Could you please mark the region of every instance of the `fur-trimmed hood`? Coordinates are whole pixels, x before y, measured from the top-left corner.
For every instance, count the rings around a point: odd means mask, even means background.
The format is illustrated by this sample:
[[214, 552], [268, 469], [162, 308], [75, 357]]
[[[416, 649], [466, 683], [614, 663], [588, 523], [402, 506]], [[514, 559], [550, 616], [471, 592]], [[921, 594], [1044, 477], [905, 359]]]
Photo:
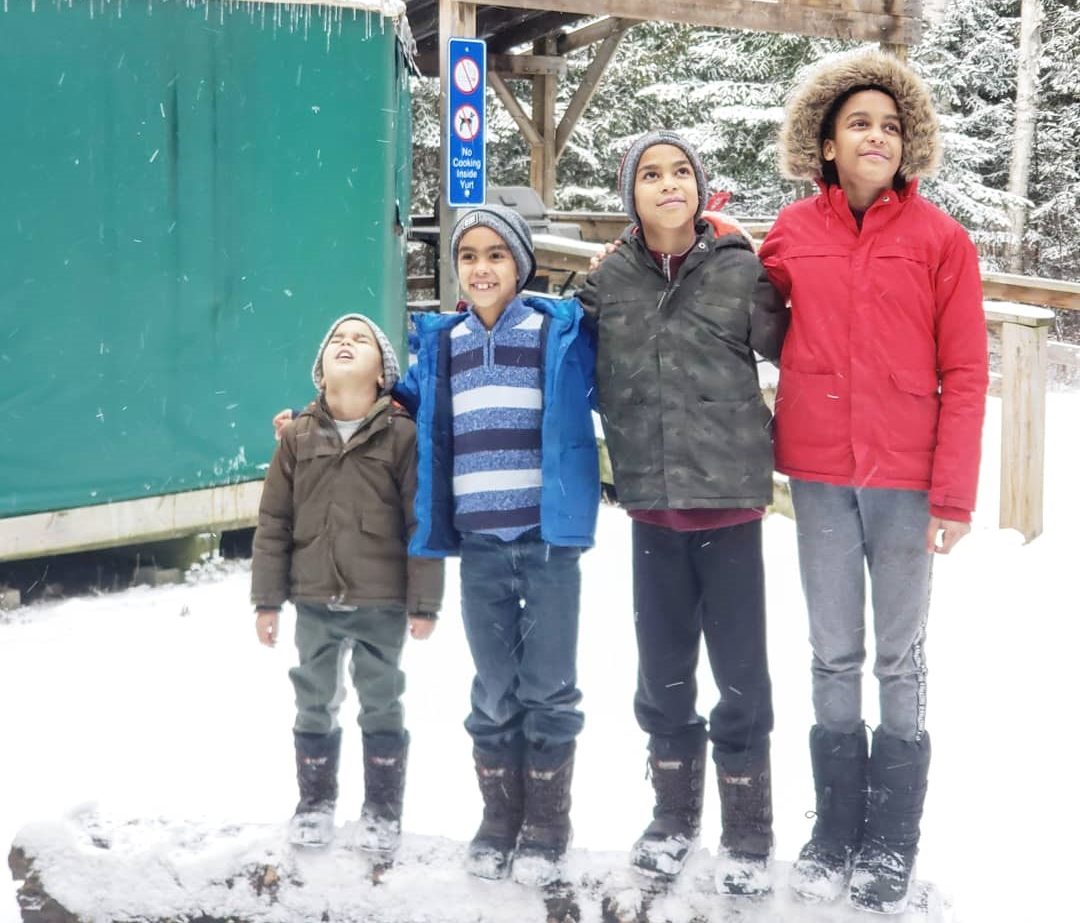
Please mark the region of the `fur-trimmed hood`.
[[875, 84], [887, 88], [895, 98], [903, 126], [903, 151], [899, 172], [905, 180], [932, 174], [938, 167], [941, 155], [938, 121], [928, 88], [908, 66], [892, 55], [875, 50], [828, 57], [808, 74], [794, 90], [785, 108], [785, 117], [778, 141], [781, 172], [790, 179], [819, 179], [822, 175], [822, 163], [818, 137], [821, 124], [830, 106], [839, 95], [856, 86]]

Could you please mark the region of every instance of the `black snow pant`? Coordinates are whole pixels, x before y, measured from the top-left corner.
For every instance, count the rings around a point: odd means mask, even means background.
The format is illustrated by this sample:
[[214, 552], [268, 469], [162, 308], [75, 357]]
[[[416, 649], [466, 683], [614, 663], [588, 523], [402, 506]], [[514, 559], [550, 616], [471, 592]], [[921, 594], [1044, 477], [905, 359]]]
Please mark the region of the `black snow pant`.
[[632, 528], [635, 623], [639, 660], [638, 686], [635, 698], [635, 714], [640, 726], [662, 750], [685, 736], [700, 735], [704, 720], [696, 711], [697, 686], [695, 676], [702, 634], [720, 698], [709, 715], [708, 734], [718, 755], [755, 757], [767, 755], [773, 720], [766, 642], [761, 520], [717, 529], [683, 532], [635, 521]]

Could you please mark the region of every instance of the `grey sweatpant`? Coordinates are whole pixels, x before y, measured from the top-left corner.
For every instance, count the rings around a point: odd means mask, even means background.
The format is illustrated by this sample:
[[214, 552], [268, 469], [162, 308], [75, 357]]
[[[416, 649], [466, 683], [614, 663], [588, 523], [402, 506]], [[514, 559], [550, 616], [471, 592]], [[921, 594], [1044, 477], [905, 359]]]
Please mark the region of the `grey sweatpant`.
[[405, 678], [399, 667], [407, 626], [404, 607], [364, 607], [351, 611], [335, 611], [323, 606], [298, 603], [295, 638], [300, 663], [289, 671], [296, 695], [297, 714], [294, 730], [303, 733], [327, 734], [338, 728], [337, 715], [345, 694], [344, 675], [346, 657], [351, 653], [350, 672], [361, 706], [358, 723], [365, 734], [402, 734], [404, 729], [401, 696], [404, 692]]
[[876, 653], [874, 673], [879, 683], [881, 726], [887, 734], [908, 741], [920, 740], [925, 728], [926, 687], [925, 634], [929, 603], [932, 555], [926, 551], [926, 532], [930, 517], [927, 491], [855, 488], [792, 479], [791, 492], [796, 519], [801, 576], [808, 609], [813, 652], [812, 687], [816, 722], [831, 732], [850, 733], [862, 725], [861, 694], [863, 664], [866, 658], [865, 575], [869, 570]]

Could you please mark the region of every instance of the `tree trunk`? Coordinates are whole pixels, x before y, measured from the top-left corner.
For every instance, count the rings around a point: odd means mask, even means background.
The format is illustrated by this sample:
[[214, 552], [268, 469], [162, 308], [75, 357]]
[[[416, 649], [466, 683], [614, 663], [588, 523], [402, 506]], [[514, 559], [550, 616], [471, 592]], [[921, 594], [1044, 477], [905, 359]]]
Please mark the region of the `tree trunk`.
[[1040, 29], [1043, 16], [1042, 0], [1022, 0], [1019, 43], [1017, 89], [1014, 133], [1008, 191], [1024, 201], [1011, 207], [1011, 238], [1006, 259], [1011, 272], [1020, 273], [1024, 270], [1024, 237], [1027, 221], [1029, 179], [1038, 106], [1039, 62], [1041, 47]]
[[925, 0], [922, 7], [923, 19], [928, 26], [936, 25], [944, 18], [947, 2], [947, 0]]

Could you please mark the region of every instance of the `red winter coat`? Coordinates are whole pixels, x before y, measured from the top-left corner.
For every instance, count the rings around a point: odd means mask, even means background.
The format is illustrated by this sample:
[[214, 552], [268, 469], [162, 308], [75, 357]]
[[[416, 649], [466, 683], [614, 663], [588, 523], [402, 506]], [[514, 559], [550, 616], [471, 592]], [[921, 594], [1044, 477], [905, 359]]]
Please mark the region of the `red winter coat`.
[[782, 352], [775, 418], [776, 469], [794, 478], [844, 485], [928, 490], [932, 516], [967, 522], [975, 503], [988, 372], [985, 319], [976, 250], [961, 226], [919, 195], [914, 180], [901, 192], [886, 190], [865, 213], [860, 233], [841, 187], [834, 186], [783, 209], [758, 253], [776, 287], [791, 300], [792, 320]]

